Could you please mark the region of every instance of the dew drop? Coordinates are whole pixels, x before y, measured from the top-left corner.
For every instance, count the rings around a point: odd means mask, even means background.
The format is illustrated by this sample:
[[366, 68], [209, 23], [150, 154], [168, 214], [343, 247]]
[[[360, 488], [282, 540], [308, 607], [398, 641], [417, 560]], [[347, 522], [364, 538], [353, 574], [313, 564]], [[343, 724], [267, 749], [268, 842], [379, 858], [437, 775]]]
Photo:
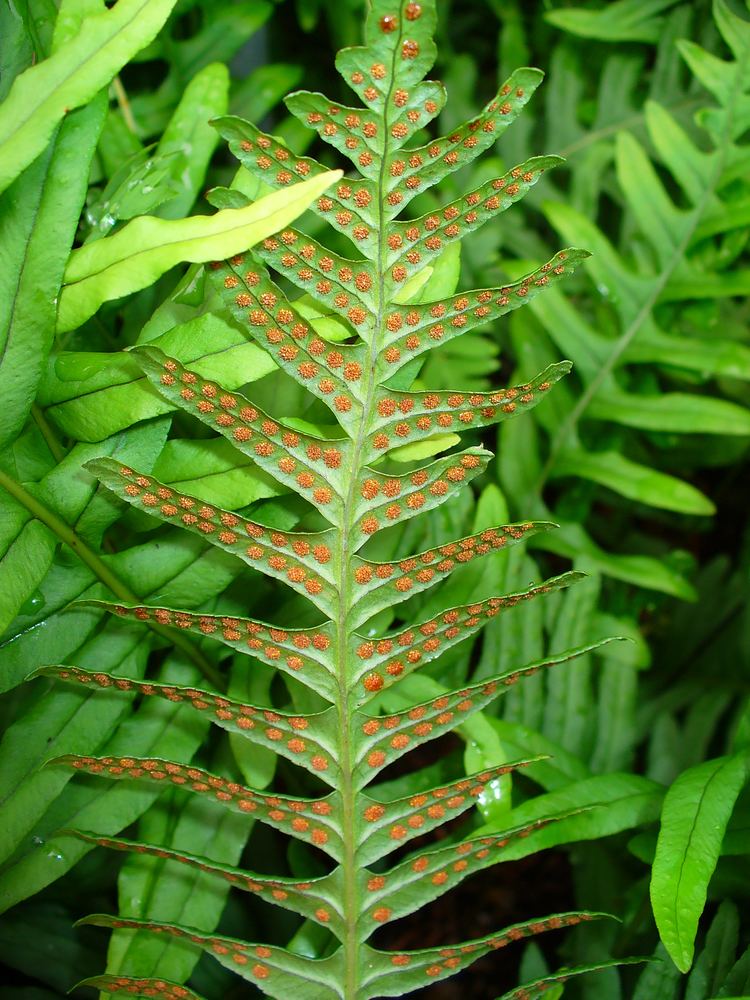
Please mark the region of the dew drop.
[[501, 780], [496, 778], [487, 783], [478, 797], [480, 808], [484, 811], [488, 810], [502, 802], [504, 798], [503, 789]]
[[44, 845], [45, 841], [44, 839], [36, 835], [34, 835], [31, 839], [32, 844], [36, 846], [40, 846]]
[[37, 590], [32, 594], [29, 597], [19, 609], [19, 614], [30, 615], [42, 609], [45, 605], [46, 601], [41, 591]]

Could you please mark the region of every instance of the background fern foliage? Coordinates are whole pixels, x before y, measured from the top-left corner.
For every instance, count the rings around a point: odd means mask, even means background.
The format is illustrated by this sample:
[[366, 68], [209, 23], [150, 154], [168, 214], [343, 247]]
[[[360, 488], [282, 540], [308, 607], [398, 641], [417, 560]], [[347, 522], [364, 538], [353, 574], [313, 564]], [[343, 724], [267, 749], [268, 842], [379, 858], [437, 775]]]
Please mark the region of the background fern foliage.
[[705, 1000], [750, 997], [747, 840], [748, 696], [746, 503], [750, 346], [747, 334], [747, 151], [750, 15], [741, 0], [583, 2], [326, 0], [34, 0], [0, 3], [0, 379], [5, 407], [0, 425], [0, 981], [9, 1000], [57, 1000], [66, 994], [171, 998], [469, 996], [497, 1000]]

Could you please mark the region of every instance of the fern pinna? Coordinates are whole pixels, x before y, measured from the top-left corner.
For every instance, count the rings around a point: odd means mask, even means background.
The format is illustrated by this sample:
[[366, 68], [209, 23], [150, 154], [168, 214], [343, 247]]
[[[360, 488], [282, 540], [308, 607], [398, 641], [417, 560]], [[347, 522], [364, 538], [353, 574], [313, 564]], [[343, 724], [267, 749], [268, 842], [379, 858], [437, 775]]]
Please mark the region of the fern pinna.
[[[521, 592], [455, 608], [379, 636], [367, 625], [373, 616], [438, 583], [463, 564], [519, 542], [551, 525], [531, 522], [501, 526], [387, 563], [367, 557], [373, 534], [439, 505], [485, 469], [492, 453], [473, 446], [401, 475], [390, 473], [388, 451], [447, 432], [472, 431], [525, 412], [540, 402], [570, 367], [564, 362], [551, 366], [528, 383], [491, 392], [409, 391], [419, 355], [521, 306], [572, 270], [587, 254], [567, 249], [514, 285], [458, 293], [442, 301], [409, 303], [409, 281], [434, 262], [447, 245], [491, 220], [519, 199], [558, 158], [537, 156], [429, 215], [397, 221], [412, 199], [493, 145], [530, 99], [542, 76], [536, 69], [518, 69], [479, 116], [449, 135], [419, 145], [419, 134], [442, 109], [446, 96], [440, 84], [422, 79], [434, 60], [435, 3], [374, 0], [367, 20], [366, 45], [341, 51], [336, 66], [364, 105], [348, 108], [314, 93], [298, 92], [287, 99], [289, 110], [354, 162], [358, 175], [343, 177], [316, 202], [317, 215], [351, 240], [356, 252], [344, 258], [296, 229], [285, 229], [252, 252], [213, 265], [208, 272], [226, 311], [291, 377], [330, 408], [340, 427], [339, 437], [317, 437], [264, 412], [251, 402], [147, 346], [134, 352], [159, 393], [225, 437], [263, 470], [307, 500], [328, 527], [304, 533], [276, 530], [183, 494], [112, 460], [94, 462], [90, 469], [113, 493], [155, 517], [192, 531], [302, 594], [321, 612], [321, 623], [309, 629], [156, 607], [107, 606], [120, 615], [210, 637], [277, 668], [324, 699], [319, 713], [297, 714], [233, 701], [220, 692], [126, 679], [70, 667], [44, 668], [64, 680], [185, 702], [223, 728], [289, 759], [331, 789], [321, 797], [303, 798], [254, 790], [186, 763], [129, 757], [68, 757], [61, 761], [86, 773], [179, 787], [211, 798], [319, 849], [330, 860], [328, 873], [311, 879], [272, 878], [157, 846], [79, 832], [82, 838], [114, 849], [141, 852], [192, 865], [329, 929], [332, 945], [316, 959], [272, 944], [246, 942], [186, 927], [98, 915], [88, 922], [115, 928], [141, 928], [189, 940], [271, 996], [313, 1000], [397, 996], [452, 975], [490, 951], [528, 935], [580, 921], [588, 914], [568, 913], [531, 921], [461, 945], [409, 952], [384, 952], [365, 943], [378, 928], [426, 905], [467, 876], [503, 859], [503, 849], [555, 817], [496, 835], [429, 843], [389, 867], [385, 857], [469, 809], [488, 783], [524, 762], [506, 763], [419, 794], [389, 802], [371, 784], [383, 769], [420, 744], [450, 732], [524, 676], [583, 651], [575, 649], [387, 715], [378, 704], [387, 688], [479, 629], [499, 612], [574, 581], [572, 572]], [[327, 169], [234, 116], [216, 123], [247, 172], [278, 189]], [[272, 279], [267, 266], [311, 295], [346, 324], [350, 336], [332, 343], [315, 330]], [[105, 975], [89, 981], [111, 993], [188, 998], [188, 988], [160, 980]]]

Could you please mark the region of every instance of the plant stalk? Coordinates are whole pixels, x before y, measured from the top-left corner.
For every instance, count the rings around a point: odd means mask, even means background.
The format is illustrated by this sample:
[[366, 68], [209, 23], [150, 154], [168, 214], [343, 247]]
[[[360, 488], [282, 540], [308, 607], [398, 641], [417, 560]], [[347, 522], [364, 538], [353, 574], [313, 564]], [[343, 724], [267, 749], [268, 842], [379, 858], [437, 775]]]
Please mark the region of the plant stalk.
[[[357, 874], [358, 870], [355, 813], [357, 793], [353, 778], [354, 761], [352, 753], [353, 736], [351, 719], [355, 710], [354, 697], [349, 688], [349, 668], [347, 654], [351, 614], [354, 609], [349, 588], [351, 577], [351, 535], [355, 527], [353, 515], [356, 503], [356, 484], [363, 465], [362, 456], [373, 418], [376, 386], [375, 374], [384, 332], [387, 303], [385, 281], [387, 253], [386, 237], [387, 219], [384, 201], [385, 172], [388, 155], [389, 130], [386, 126], [378, 183], [378, 244], [376, 261], [377, 283], [377, 311], [364, 373], [366, 388], [361, 419], [357, 428], [352, 454], [351, 477], [342, 515], [342, 528], [339, 535], [339, 592], [338, 651], [339, 713], [341, 740], [340, 745], [342, 781], [343, 833], [344, 849], [341, 862], [344, 888], [344, 909], [345, 939], [343, 943], [345, 968], [343, 1000], [357, 1000], [359, 993], [361, 931], [358, 924], [361, 916], [357, 892]], [[394, 48], [388, 90], [383, 99], [387, 127], [388, 108], [392, 106], [391, 93], [396, 76], [395, 65], [398, 43]]]

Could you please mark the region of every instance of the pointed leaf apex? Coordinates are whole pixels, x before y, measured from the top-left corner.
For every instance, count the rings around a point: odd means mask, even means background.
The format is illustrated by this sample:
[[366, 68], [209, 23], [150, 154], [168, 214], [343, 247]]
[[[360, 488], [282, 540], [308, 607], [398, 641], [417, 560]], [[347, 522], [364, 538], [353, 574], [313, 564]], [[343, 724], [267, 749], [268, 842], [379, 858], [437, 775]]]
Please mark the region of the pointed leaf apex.
[[537, 531], [549, 531], [557, 529], [561, 526], [559, 523], [551, 521], [534, 521], [533, 523]]
[[49, 758], [42, 762], [42, 768], [57, 766], [61, 766], [66, 763], [64, 755], [60, 756]]
[[[505, 96], [503, 92], [509, 84], [513, 89], [519, 87], [530, 90], [532, 94], [541, 84], [545, 77], [545, 71], [537, 67], [528, 67], [520, 67], [513, 71], [506, 83], [500, 95]], [[520, 97], [526, 96], [521, 93]]]
[[148, 358], [154, 360], [160, 360], [167, 356], [158, 348], [151, 344], [141, 345], [137, 344], [130, 347], [126, 348], [129, 354], [138, 358]]

